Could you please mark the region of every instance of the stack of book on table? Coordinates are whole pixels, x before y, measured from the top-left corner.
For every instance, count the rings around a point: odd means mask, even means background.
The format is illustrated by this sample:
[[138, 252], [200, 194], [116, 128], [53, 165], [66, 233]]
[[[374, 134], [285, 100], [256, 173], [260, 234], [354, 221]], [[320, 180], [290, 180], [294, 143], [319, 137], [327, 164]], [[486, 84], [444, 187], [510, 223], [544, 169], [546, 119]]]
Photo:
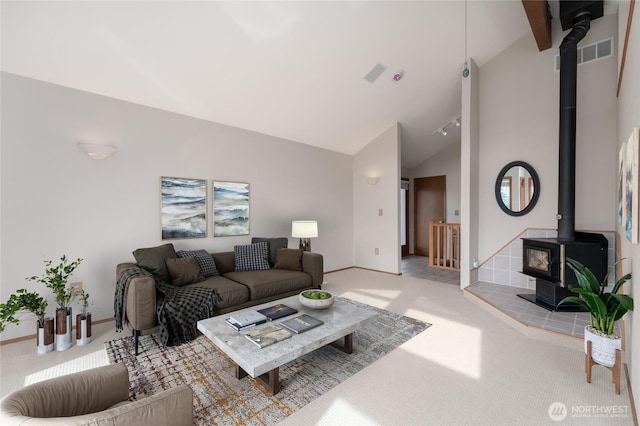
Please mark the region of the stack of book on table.
[[237, 331], [240, 331], [273, 320], [297, 313], [297, 310], [283, 304], [279, 304], [270, 307], [258, 310], [252, 310], [234, 313], [226, 320], [227, 324]]
[[248, 310], [250, 311], [239, 312], [235, 313], [229, 317], [226, 321], [231, 327], [238, 331], [258, 325], [267, 322], [268, 318], [264, 315], [260, 313], [255, 310]]
[[323, 324], [324, 322], [311, 316], [304, 314], [297, 317], [286, 320], [279, 324], [271, 324], [252, 330], [245, 334], [245, 337], [254, 344], [261, 348], [268, 346], [291, 337], [293, 333], [298, 334], [316, 327]]

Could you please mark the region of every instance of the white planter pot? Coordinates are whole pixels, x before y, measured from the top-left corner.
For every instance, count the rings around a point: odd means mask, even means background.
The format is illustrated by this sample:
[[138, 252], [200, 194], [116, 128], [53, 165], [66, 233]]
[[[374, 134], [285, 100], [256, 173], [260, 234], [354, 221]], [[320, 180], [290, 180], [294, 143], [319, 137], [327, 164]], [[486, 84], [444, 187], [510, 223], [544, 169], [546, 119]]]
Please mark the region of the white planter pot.
[[66, 307], [66, 315], [61, 314], [60, 310], [56, 310], [56, 342], [55, 347], [57, 351], [61, 351], [69, 349], [72, 345], [72, 309], [71, 307]]
[[37, 327], [37, 355], [45, 354], [53, 351], [54, 347], [54, 322], [53, 318], [47, 317], [44, 322], [45, 322], [44, 327]]
[[608, 367], [613, 367], [615, 364], [616, 350], [621, 349], [621, 337], [614, 338], [602, 336], [591, 331], [587, 325], [584, 332], [585, 352], [587, 354], [587, 341], [592, 341], [592, 359], [599, 364]]
[[84, 319], [80, 313], [76, 317], [76, 345], [81, 346], [86, 345], [92, 341], [91, 330], [91, 313], [87, 313]]

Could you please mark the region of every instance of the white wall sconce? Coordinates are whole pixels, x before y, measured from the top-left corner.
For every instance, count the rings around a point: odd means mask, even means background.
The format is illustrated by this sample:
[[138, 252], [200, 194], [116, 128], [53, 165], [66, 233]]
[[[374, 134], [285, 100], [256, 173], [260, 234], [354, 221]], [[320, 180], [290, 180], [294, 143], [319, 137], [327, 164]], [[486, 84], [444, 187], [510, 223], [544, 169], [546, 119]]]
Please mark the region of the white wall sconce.
[[107, 145], [94, 144], [88, 143], [78, 143], [77, 145], [79, 149], [91, 158], [97, 160], [103, 160], [108, 158], [117, 152], [117, 148]]
[[377, 184], [378, 183], [380, 178], [378, 177], [367, 177], [366, 180], [368, 184], [373, 186]]
[[299, 248], [305, 251], [311, 251], [310, 238], [318, 237], [318, 230], [317, 221], [309, 220], [293, 220], [292, 223], [292, 236], [295, 238], [300, 238]]

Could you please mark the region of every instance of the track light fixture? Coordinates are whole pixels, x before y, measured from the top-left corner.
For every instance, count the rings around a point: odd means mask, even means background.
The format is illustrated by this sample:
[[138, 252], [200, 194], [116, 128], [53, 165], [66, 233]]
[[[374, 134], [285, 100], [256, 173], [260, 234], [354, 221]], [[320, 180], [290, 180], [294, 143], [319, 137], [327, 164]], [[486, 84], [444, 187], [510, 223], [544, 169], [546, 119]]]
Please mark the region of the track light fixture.
[[445, 136], [448, 134], [447, 127], [453, 125], [456, 127], [460, 127], [461, 125], [461, 117], [457, 117], [457, 118], [447, 123], [443, 126], [432, 133], [432, 136], [438, 134], [442, 134], [440, 135]]

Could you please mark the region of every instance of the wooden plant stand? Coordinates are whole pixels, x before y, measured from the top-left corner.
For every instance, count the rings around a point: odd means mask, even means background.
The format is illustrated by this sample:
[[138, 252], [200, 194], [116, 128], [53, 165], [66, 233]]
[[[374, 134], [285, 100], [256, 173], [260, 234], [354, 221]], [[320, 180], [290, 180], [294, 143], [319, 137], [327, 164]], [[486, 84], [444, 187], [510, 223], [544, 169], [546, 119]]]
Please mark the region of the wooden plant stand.
[[[621, 367], [622, 362], [621, 359], [621, 350], [617, 349], [616, 352], [615, 364], [611, 367], [605, 367], [612, 371], [612, 381], [615, 385], [616, 394], [620, 395], [620, 389]], [[600, 365], [592, 359], [592, 342], [587, 340], [587, 352], [585, 356], [585, 369], [587, 376], [587, 383], [591, 383], [591, 371], [593, 365]]]

